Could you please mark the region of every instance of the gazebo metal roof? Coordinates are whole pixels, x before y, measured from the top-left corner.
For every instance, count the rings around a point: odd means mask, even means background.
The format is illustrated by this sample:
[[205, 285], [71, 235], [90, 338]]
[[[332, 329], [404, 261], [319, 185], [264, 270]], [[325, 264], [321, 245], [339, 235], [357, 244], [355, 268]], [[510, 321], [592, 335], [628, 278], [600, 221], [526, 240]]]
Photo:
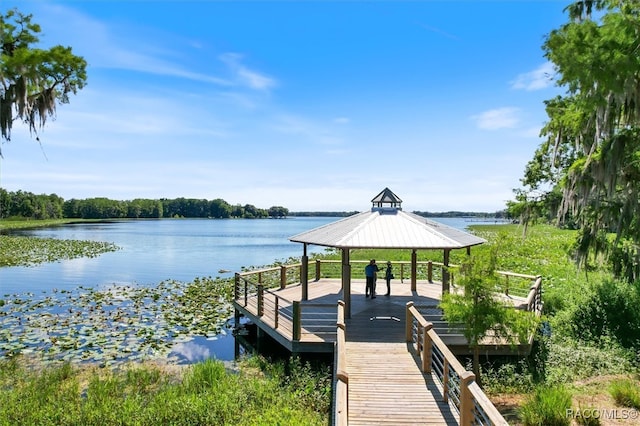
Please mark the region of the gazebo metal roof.
[[486, 242], [486, 240], [458, 229], [443, 224], [412, 213], [408, 213], [396, 208], [382, 207], [384, 208], [373, 207], [370, 211], [360, 213], [290, 237], [289, 241], [323, 246], [348, 249], [368, 249], [385, 248], [408, 249], [458, 249], [478, 245]]

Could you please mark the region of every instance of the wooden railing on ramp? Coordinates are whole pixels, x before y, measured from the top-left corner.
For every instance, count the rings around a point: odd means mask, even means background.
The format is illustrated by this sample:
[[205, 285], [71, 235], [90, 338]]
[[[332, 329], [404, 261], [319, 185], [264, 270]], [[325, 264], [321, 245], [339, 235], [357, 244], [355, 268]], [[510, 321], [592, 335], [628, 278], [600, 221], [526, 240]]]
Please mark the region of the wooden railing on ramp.
[[500, 425], [508, 426], [508, 424], [475, 381], [475, 375], [465, 369], [442, 341], [433, 328], [432, 324], [426, 321], [414, 306], [412, 302], [408, 302], [406, 312], [406, 338], [420, 358], [421, 362], [421, 368], [424, 373], [431, 373], [438, 378], [443, 388], [443, 397], [446, 403], [450, 399], [458, 410], [460, 418], [460, 425], [464, 426], [477, 425]]

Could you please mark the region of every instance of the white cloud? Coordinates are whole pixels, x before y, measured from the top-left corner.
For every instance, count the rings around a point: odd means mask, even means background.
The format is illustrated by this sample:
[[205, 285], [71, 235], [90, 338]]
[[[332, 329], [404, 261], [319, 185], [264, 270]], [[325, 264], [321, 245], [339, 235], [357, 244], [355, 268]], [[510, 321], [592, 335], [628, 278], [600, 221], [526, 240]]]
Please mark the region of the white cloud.
[[540, 90], [552, 86], [554, 81], [555, 72], [554, 65], [550, 62], [546, 62], [534, 70], [529, 72], [518, 75], [511, 83], [511, 87], [514, 89], [522, 89], [528, 91]]
[[[230, 81], [207, 73], [195, 72], [184, 67], [182, 50], [186, 44], [193, 48], [194, 41], [182, 40], [171, 34], [161, 34], [150, 28], [135, 27], [98, 20], [74, 9], [59, 5], [55, 5], [44, 9], [48, 12], [46, 25], [49, 36], [45, 40], [54, 39], [58, 42], [72, 44], [74, 52], [87, 60], [89, 68], [104, 68], [119, 69], [180, 78], [224, 86], [233, 85]], [[179, 45], [173, 49], [164, 41], [177, 39]]]
[[491, 130], [496, 130], [506, 128], [515, 128], [519, 122], [519, 118], [518, 115], [520, 111], [518, 108], [510, 107], [504, 107], [502, 108], [494, 109], [486, 111], [471, 117], [480, 129]]
[[242, 55], [235, 53], [226, 53], [220, 56], [220, 60], [227, 65], [230, 70], [234, 73], [234, 79], [240, 84], [256, 90], [268, 90], [272, 88], [276, 85], [276, 81], [272, 78], [253, 70], [252, 70], [241, 64]]

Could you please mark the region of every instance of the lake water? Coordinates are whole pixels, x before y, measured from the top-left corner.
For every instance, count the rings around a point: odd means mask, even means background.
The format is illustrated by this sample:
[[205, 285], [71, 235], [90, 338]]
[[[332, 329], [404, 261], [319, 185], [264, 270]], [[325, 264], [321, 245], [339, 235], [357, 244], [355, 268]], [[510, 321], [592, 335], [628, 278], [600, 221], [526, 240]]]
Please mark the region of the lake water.
[[[45, 238], [87, 240], [111, 242], [119, 246], [120, 250], [103, 254], [95, 258], [81, 258], [29, 267], [0, 268], [0, 293], [40, 292], [53, 289], [71, 289], [80, 285], [93, 287], [105, 284], [120, 283], [154, 284], [167, 279], [190, 281], [197, 277], [229, 277], [244, 267], [268, 265], [275, 261], [302, 256], [303, 245], [289, 241], [288, 237], [336, 220], [337, 218], [296, 218], [283, 219], [228, 219], [134, 220], [109, 223], [79, 224], [23, 231], [19, 234]], [[324, 247], [311, 247], [312, 252], [322, 252]], [[220, 274], [221, 270], [231, 271]]]
[[[0, 267], [0, 296], [8, 294], [46, 294], [62, 291], [76, 291], [80, 286], [98, 288], [119, 285], [151, 286], [165, 280], [190, 282], [199, 277], [230, 277], [244, 267], [260, 266], [302, 255], [303, 244], [289, 242], [288, 237], [340, 219], [328, 217], [294, 217], [285, 219], [226, 219], [136, 220], [107, 223], [79, 224], [14, 232], [23, 235], [46, 238], [104, 241], [115, 243], [121, 250], [103, 254], [97, 257], [67, 260], [30, 267]], [[234, 356], [234, 339], [227, 327], [217, 339], [198, 338], [175, 345], [173, 354], [183, 362], [195, 362], [212, 356], [224, 360], [232, 360]], [[439, 222], [461, 229], [480, 222], [470, 222], [460, 218], [439, 218]], [[309, 254], [324, 251], [324, 247], [308, 246]]]

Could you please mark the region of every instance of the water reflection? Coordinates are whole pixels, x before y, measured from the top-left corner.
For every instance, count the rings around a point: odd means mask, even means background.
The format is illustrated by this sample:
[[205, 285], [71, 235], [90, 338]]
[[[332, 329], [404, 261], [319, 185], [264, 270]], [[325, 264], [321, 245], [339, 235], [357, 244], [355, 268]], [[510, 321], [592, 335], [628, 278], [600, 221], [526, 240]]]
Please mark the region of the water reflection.
[[[180, 360], [184, 360], [188, 363], [194, 363], [208, 359], [212, 357], [212, 352], [207, 346], [199, 343], [195, 340], [184, 343], [179, 343], [173, 346], [171, 351], [168, 357], [176, 356]], [[224, 359], [224, 357], [220, 359]]]

